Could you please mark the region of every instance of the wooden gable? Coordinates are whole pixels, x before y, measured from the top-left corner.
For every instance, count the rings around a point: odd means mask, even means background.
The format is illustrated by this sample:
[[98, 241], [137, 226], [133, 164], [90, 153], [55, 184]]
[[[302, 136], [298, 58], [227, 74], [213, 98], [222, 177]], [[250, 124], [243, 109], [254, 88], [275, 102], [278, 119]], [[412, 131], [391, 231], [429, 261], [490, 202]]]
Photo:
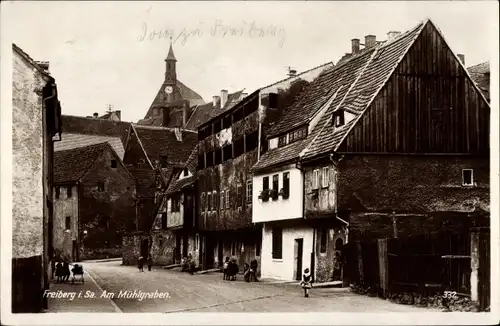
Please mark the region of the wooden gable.
[[431, 21], [427, 21], [423, 29], [368, 108], [340, 145], [337, 152], [390, 153], [414, 153], [469, 154], [487, 155], [489, 151], [489, 129], [490, 109], [489, 105], [472, 81], [465, 68], [451, 50], [440, 33]]

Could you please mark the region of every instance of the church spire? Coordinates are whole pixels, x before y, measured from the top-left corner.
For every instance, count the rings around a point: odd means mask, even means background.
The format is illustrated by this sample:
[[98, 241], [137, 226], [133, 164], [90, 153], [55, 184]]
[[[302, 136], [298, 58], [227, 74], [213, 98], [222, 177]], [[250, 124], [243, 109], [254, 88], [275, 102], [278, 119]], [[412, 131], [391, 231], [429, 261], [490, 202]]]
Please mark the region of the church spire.
[[168, 54], [166, 59], [164, 60], [167, 61], [177, 61], [174, 55], [173, 49], [172, 46], [172, 37], [170, 37], [170, 46]]
[[176, 70], [176, 58], [175, 58], [172, 46], [172, 38], [170, 38], [170, 46], [168, 54], [166, 59], [165, 60], [166, 64], [165, 81], [166, 84], [175, 85], [177, 81]]

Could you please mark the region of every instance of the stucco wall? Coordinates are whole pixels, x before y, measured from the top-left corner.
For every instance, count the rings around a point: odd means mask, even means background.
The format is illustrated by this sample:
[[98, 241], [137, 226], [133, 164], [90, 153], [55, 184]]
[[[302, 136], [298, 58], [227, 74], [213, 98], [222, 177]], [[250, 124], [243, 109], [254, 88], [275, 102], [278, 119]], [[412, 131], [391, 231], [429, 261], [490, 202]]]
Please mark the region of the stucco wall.
[[12, 252], [13, 258], [26, 258], [43, 254], [43, 218], [45, 201], [43, 190], [43, 146], [44, 136], [42, 98], [35, 91], [41, 91], [45, 84], [40, 73], [14, 51], [13, 59], [12, 146], [12, 198], [13, 202], [12, 213], [12, 239], [13, 243]]
[[266, 277], [284, 280], [295, 280], [295, 239], [302, 238], [303, 242], [302, 267], [302, 271], [306, 268], [311, 269], [311, 256], [313, 245], [313, 229], [310, 227], [303, 227], [283, 228], [283, 233], [282, 238], [283, 242], [282, 247], [282, 259], [272, 259], [272, 227], [265, 223], [263, 228], [262, 245], [261, 268], [261, 277], [268, 278]]
[[[71, 241], [78, 239], [78, 188], [74, 185], [70, 186], [60, 186], [60, 195], [57, 199], [54, 190], [54, 207], [53, 230], [53, 245], [56, 255], [60, 254], [68, 258], [72, 258], [73, 242]], [[71, 217], [71, 228], [66, 231], [66, 216]], [[71, 187], [72, 196], [68, 199], [67, 192], [67, 187]]]
[[[294, 167], [277, 172], [268, 174], [257, 175], [253, 177], [253, 197], [252, 204], [254, 213], [252, 217], [252, 222], [256, 223], [289, 219], [302, 217], [303, 204], [303, 179], [302, 172]], [[280, 195], [276, 201], [271, 198], [266, 202], [258, 198], [263, 188], [263, 178], [267, 176], [269, 179], [269, 189], [273, 189], [273, 175], [278, 174], [278, 178], [279, 182], [278, 191], [283, 187], [283, 172], [290, 172], [290, 194], [288, 199], [284, 199]]]

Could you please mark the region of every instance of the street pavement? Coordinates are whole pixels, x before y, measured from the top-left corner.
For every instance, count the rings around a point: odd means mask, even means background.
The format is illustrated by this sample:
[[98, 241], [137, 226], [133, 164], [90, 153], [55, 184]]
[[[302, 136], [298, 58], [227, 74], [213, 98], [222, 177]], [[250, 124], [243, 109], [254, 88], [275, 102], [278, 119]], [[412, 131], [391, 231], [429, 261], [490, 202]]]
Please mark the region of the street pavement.
[[[193, 275], [156, 267], [151, 271], [139, 272], [135, 266], [122, 266], [120, 261], [109, 261], [107, 262], [83, 262], [84, 269], [91, 277], [86, 277], [85, 285], [55, 284], [51, 287], [51, 292], [60, 289], [67, 291], [95, 292], [94, 298], [71, 298], [49, 299], [49, 312], [161, 312], [165, 313], [180, 312], [423, 312], [432, 310], [406, 305], [400, 305], [381, 299], [354, 294], [347, 289], [337, 288], [312, 288], [309, 298], [304, 298], [302, 290], [296, 283], [279, 284], [266, 282], [245, 283], [240, 275], [237, 281], [223, 281], [220, 272], [201, 275]], [[152, 293], [164, 293], [164, 298], [145, 298], [141, 300], [138, 296], [131, 298], [118, 297], [121, 291]]]

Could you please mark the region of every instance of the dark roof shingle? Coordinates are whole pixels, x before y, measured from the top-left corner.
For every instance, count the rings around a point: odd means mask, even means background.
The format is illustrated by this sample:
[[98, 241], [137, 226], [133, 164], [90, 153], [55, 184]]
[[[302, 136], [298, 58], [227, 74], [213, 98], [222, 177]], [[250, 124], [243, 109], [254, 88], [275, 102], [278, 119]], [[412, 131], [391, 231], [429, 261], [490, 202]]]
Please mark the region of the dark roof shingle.
[[54, 153], [54, 183], [75, 182], [80, 180], [90, 169], [96, 160], [109, 145], [107, 142], [68, 150], [59, 151]]
[[62, 121], [62, 133], [82, 134], [106, 136], [120, 137], [124, 147], [127, 140], [128, 134], [131, 124], [129, 122], [106, 120], [108, 119], [90, 118], [67, 115], [62, 115], [61, 119]]
[[467, 68], [468, 71], [472, 79], [476, 84], [485, 97], [489, 102], [490, 98], [490, 65], [489, 60], [488, 62], [484, 62], [474, 66]]

